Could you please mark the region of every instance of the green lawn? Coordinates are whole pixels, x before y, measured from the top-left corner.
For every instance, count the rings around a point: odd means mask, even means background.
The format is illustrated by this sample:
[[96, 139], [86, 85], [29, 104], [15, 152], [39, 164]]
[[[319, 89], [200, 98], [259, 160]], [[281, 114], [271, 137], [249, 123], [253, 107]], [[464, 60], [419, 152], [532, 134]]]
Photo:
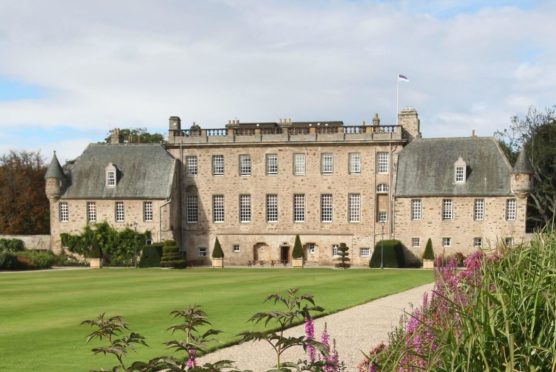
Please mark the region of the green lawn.
[[166, 328], [176, 322], [168, 315], [171, 310], [181, 308], [188, 304], [200, 304], [208, 314], [214, 328], [224, 331], [220, 338], [224, 342], [233, 342], [237, 333], [252, 326], [245, 321], [254, 313], [263, 308], [262, 302], [268, 294], [296, 287], [315, 296], [316, 302], [330, 313], [429, 282], [433, 279], [430, 271], [408, 270], [354, 270], [309, 269], [297, 270], [273, 269], [227, 269], [221, 270], [203, 269], [181, 270], [141, 269], [104, 269], [0, 274], [0, 370], [21, 371], [86, 371], [93, 368], [108, 368], [115, 364], [111, 357], [93, 356], [84, 340], [90, 328], [79, 325], [82, 320], [93, 318], [102, 313], [123, 315], [128, 321], [131, 329], [145, 336], [150, 347], [141, 347], [126, 360], [144, 360], [165, 353], [163, 342], [173, 338]]

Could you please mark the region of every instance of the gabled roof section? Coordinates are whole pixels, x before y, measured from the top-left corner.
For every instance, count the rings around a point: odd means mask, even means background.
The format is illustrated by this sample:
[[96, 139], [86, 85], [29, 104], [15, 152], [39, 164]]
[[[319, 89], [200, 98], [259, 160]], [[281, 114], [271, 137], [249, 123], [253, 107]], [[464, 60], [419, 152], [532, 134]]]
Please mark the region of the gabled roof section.
[[526, 154], [525, 149], [526, 148], [522, 148], [517, 159], [515, 164], [514, 165], [512, 173], [517, 174], [533, 174], [533, 169], [531, 164]]
[[[116, 199], [120, 198], [141, 199], [165, 199], [170, 197], [175, 171], [175, 161], [160, 144], [90, 144], [72, 166], [71, 171], [71, 181], [62, 198], [69, 199]], [[105, 177], [106, 166], [110, 163], [116, 164], [118, 170], [117, 183], [116, 187], [107, 187]]]
[[[395, 197], [446, 196], [501, 196], [512, 195], [510, 187], [512, 168], [493, 137], [471, 137], [469, 138], [452, 138], [416, 139], [406, 146], [399, 154], [397, 172]], [[454, 179], [454, 163], [460, 156], [467, 164], [466, 179], [464, 183], [456, 183]]]
[[64, 177], [64, 173], [62, 168], [57, 158], [56, 153], [54, 150], [53, 156], [46, 173], [44, 178], [52, 178], [63, 179]]

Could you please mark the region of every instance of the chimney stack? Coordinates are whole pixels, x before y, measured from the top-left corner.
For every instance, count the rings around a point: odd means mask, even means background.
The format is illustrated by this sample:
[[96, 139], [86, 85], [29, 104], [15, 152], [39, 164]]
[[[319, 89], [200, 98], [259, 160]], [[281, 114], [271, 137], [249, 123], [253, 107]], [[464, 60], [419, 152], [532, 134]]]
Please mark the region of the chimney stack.
[[378, 114], [379, 113], [375, 113], [374, 117], [373, 118], [373, 126], [379, 126], [380, 124], [380, 120]]
[[120, 129], [118, 128], [116, 128], [111, 131], [111, 135], [110, 142], [112, 144], [119, 144], [120, 142]]

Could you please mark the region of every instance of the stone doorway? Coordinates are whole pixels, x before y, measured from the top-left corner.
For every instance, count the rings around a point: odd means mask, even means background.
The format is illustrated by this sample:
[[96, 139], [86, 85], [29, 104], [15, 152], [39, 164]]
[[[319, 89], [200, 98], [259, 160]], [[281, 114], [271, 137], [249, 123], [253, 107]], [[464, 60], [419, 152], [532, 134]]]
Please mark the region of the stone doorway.
[[290, 262], [291, 260], [290, 249], [289, 245], [281, 245], [280, 248], [280, 259], [281, 263], [285, 264]]

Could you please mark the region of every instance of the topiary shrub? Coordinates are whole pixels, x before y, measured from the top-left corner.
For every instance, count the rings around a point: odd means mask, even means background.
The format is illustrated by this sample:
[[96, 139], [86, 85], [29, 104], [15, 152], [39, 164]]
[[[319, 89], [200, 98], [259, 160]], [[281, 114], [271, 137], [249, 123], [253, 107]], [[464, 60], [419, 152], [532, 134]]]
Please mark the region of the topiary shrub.
[[348, 250], [349, 252], [349, 247], [344, 243], [340, 243], [340, 244], [337, 250], [338, 258], [335, 259], [339, 261], [340, 261], [336, 266], [340, 268], [346, 269], [350, 267], [350, 263], [349, 262], [350, 260]]
[[373, 254], [369, 262], [369, 267], [374, 268], [380, 268], [381, 264], [381, 248], [383, 243], [383, 250], [384, 254], [383, 259], [384, 267], [397, 268], [404, 267], [405, 263], [405, 260], [402, 243], [398, 240], [386, 240], [377, 242], [374, 249]]
[[139, 264], [139, 267], [143, 268], [152, 267], [161, 267], [161, 260], [163, 248], [163, 243], [155, 243], [150, 245], [144, 246]]
[[212, 254], [212, 258], [223, 258], [224, 256], [223, 249], [222, 251], [221, 245], [218, 239], [219, 238], [216, 238]]
[[296, 235], [292, 256], [295, 259], [303, 259], [304, 257], [303, 248], [300, 239], [299, 235]]
[[176, 245], [175, 241], [165, 241], [162, 250], [162, 256], [160, 262], [160, 266], [165, 267], [180, 268], [184, 268], [186, 265], [186, 263], [178, 249]]
[[18, 269], [45, 269], [50, 268], [56, 263], [56, 258], [54, 254], [50, 252], [46, 252], [29, 250], [30, 251], [23, 251], [17, 253]]
[[423, 259], [432, 260], [434, 260], [435, 256], [434, 253], [431, 239], [429, 238], [426, 244], [426, 247], [423, 255]]

